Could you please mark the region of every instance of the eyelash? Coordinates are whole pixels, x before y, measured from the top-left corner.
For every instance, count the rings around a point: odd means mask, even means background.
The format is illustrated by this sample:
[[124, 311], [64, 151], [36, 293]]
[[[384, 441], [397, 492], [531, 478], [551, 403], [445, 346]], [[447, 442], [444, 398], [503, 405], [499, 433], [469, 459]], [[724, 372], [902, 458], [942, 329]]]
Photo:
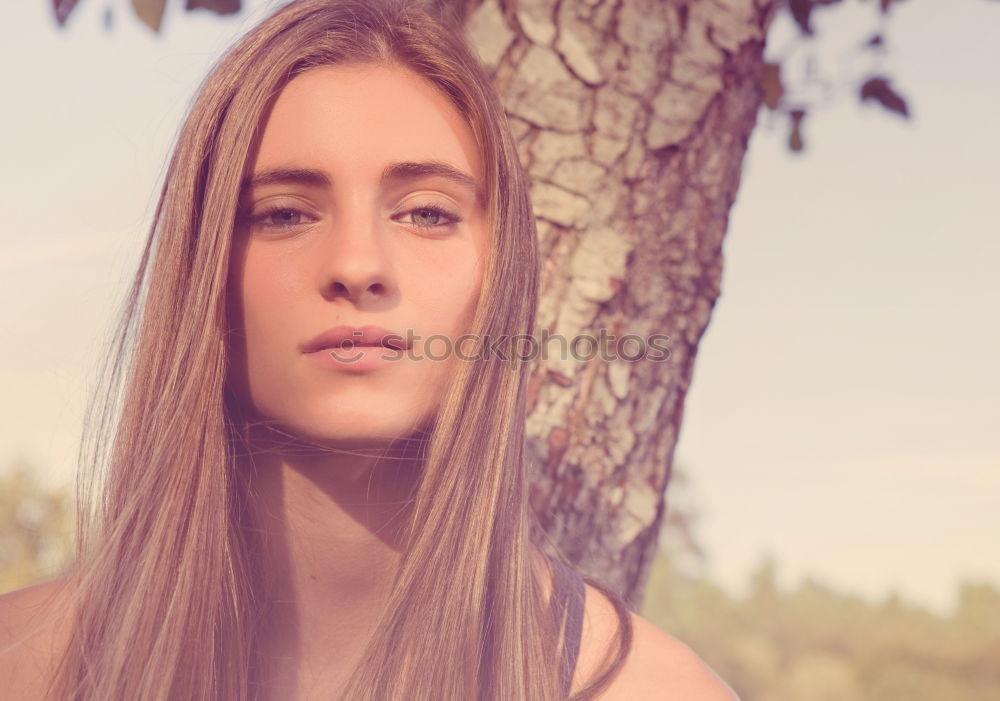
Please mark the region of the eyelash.
[[[411, 225], [418, 229], [427, 230], [449, 228], [462, 221], [459, 216], [444, 208], [437, 205], [422, 205], [411, 208], [400, 213], [400, 215], [411, 214], [415, 212], [429, 212], [449, 220], [446, 223], [428, 226], [416, 224]], [[292, 228], [301, 224], [290, 224], [285, 226], [268, 224], [267, 220], [272, 216], [280, 212], [291, 212], [305, 217], [302, 211], [294, 207], [282, 205], [275, 205], [265, 209], [250, 218], [251, 224], [267, 228], [282, 230]]]

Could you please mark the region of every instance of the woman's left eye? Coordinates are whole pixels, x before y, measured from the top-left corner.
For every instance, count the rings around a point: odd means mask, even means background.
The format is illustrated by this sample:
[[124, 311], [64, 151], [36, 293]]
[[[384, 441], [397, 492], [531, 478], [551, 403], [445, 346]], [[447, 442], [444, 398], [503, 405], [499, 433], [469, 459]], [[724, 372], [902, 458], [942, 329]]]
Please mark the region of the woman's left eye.
[[441, 207], [434, 205], [422, 205], [405, 211], [401, 216], [411, 216], [410, 222], [418, 228], [427, 230], [432, 229], [448, 228], [460, 222], [461, 218], [457, 215]]

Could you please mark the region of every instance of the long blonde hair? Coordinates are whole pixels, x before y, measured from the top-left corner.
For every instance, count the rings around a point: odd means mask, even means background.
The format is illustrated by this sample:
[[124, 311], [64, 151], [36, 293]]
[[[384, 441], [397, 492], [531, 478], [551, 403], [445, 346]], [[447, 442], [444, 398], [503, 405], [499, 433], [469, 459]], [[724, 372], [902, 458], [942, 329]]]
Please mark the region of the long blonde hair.
[[[297, 0], [276, 11], [233, 46], [202, 83], [177, 139], [138, 270], [124, 306], [108, 363], [105, 390], [88, 410], [90, 437], [81, 445], [76, 561], [70, 573], [76, 594], [67, 646], [50, 690], [59, 698], [99, 701], [132, 699], [155, 700], [239, 701], [257, 699], [259, 612], [264, 600], [246, 479], [234, 466], [240, 427], [227, 384], [227, 282], [240, 183], [262, 126], [268, 103], [298, 73], [323, 64], [356, 63], [402, 65], [434, 83], [465, 117], [481, 150], [492, 242], [473, 330], [480, 338], [532, 334], [538, 291], [538, 248], [527, 184], [502, 104], [483, 69], [457, 32], [434, 14], [433, 2]], [[528, 550], [539, 537], [528, 501], [529, 468], [524, 451], [526, 365], [496, 359], [460, 365], [429, 434], [400, 562], [387, 607], [343, 695], [347, 700], [536, 700], [559, 699], [558, 659], [561, 632], [547, 612], [541, 583]], [[588, 577], [614, 604], [621, 620], [617, 650], [609, 651], [604, 668], [574, 699], [591, 699], [607, 686], [622, 664], [633, 635], [627, 608], [618, 597]]]

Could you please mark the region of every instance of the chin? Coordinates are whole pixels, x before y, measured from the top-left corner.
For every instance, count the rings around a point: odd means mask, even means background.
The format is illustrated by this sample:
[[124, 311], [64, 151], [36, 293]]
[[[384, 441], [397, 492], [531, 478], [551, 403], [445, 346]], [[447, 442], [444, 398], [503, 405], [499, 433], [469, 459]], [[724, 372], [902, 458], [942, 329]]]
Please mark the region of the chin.
[[394, 432], [366, 427], [367, 431], [357, 426], [345, 427], [332, 427], [328, 425], [299, 428], [290, 426], [290, 432], [311, 444], [333, 449], [345, 449], [352, 450], [386, 448], [401, 437], [409, 435], [417, 430]]
[[370, 388], [344, 388], [337, 392], [293, 391], [286, 385], [282, 387], [266, 387], [266, 391], [253, 392], [244, 387], [236, 387], [236, 402], [243, 406], [252, 424], [256, 425], [255, 436], [279, 451], [283, 445], [293, 450], [308, 450], [309, 445], [334, 449], [383, 448], [402, 438], [408, 438], [431, 427], [438, 408], [437, 402], [425, 399], [433, 392], [412, 391], [404, 393], [373, 392]]
[[277, 417], [272, 420], [283, 432], [314, 445], [338, 449], [384, 448], [400, 439], [410, 437], [428, 427], [431, 419], [428, 412], [411, 413], [376, 407], [344, 411], [342, 406], [312, 413], [308, 416], [288, 417], [288, 421]]

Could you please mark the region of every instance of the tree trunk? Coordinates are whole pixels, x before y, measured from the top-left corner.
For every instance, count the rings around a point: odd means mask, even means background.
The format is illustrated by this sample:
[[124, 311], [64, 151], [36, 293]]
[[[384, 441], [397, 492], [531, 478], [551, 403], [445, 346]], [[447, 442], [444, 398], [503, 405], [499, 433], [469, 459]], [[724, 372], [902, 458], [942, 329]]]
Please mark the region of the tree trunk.
[[[665, 512], [665, 495], [697, 348], [720, 290], [723, 238], [740, 179], [742, 162], [762, 97], [760, 83], [765, 35], [779, 0], [490, 0], [482, 3], [445, 0], [492, 74], [508, 110], [529, 173], [544, 262], [538, 328], [571, 340], [584, 333], [600, 340], [601, 329], [612, 336], [667, 334], [668, 360], [577, 360], [551, 340], [529, 383], [529, 453], [540, 467], [531, 499], [547, 533], [582, 570], [617, 590], [637, 609]], [[622, 349], [632, 358], [640, 348], [632, 341]], [[581, 341], [577, 348], [585, 357], [588, 345]]]

